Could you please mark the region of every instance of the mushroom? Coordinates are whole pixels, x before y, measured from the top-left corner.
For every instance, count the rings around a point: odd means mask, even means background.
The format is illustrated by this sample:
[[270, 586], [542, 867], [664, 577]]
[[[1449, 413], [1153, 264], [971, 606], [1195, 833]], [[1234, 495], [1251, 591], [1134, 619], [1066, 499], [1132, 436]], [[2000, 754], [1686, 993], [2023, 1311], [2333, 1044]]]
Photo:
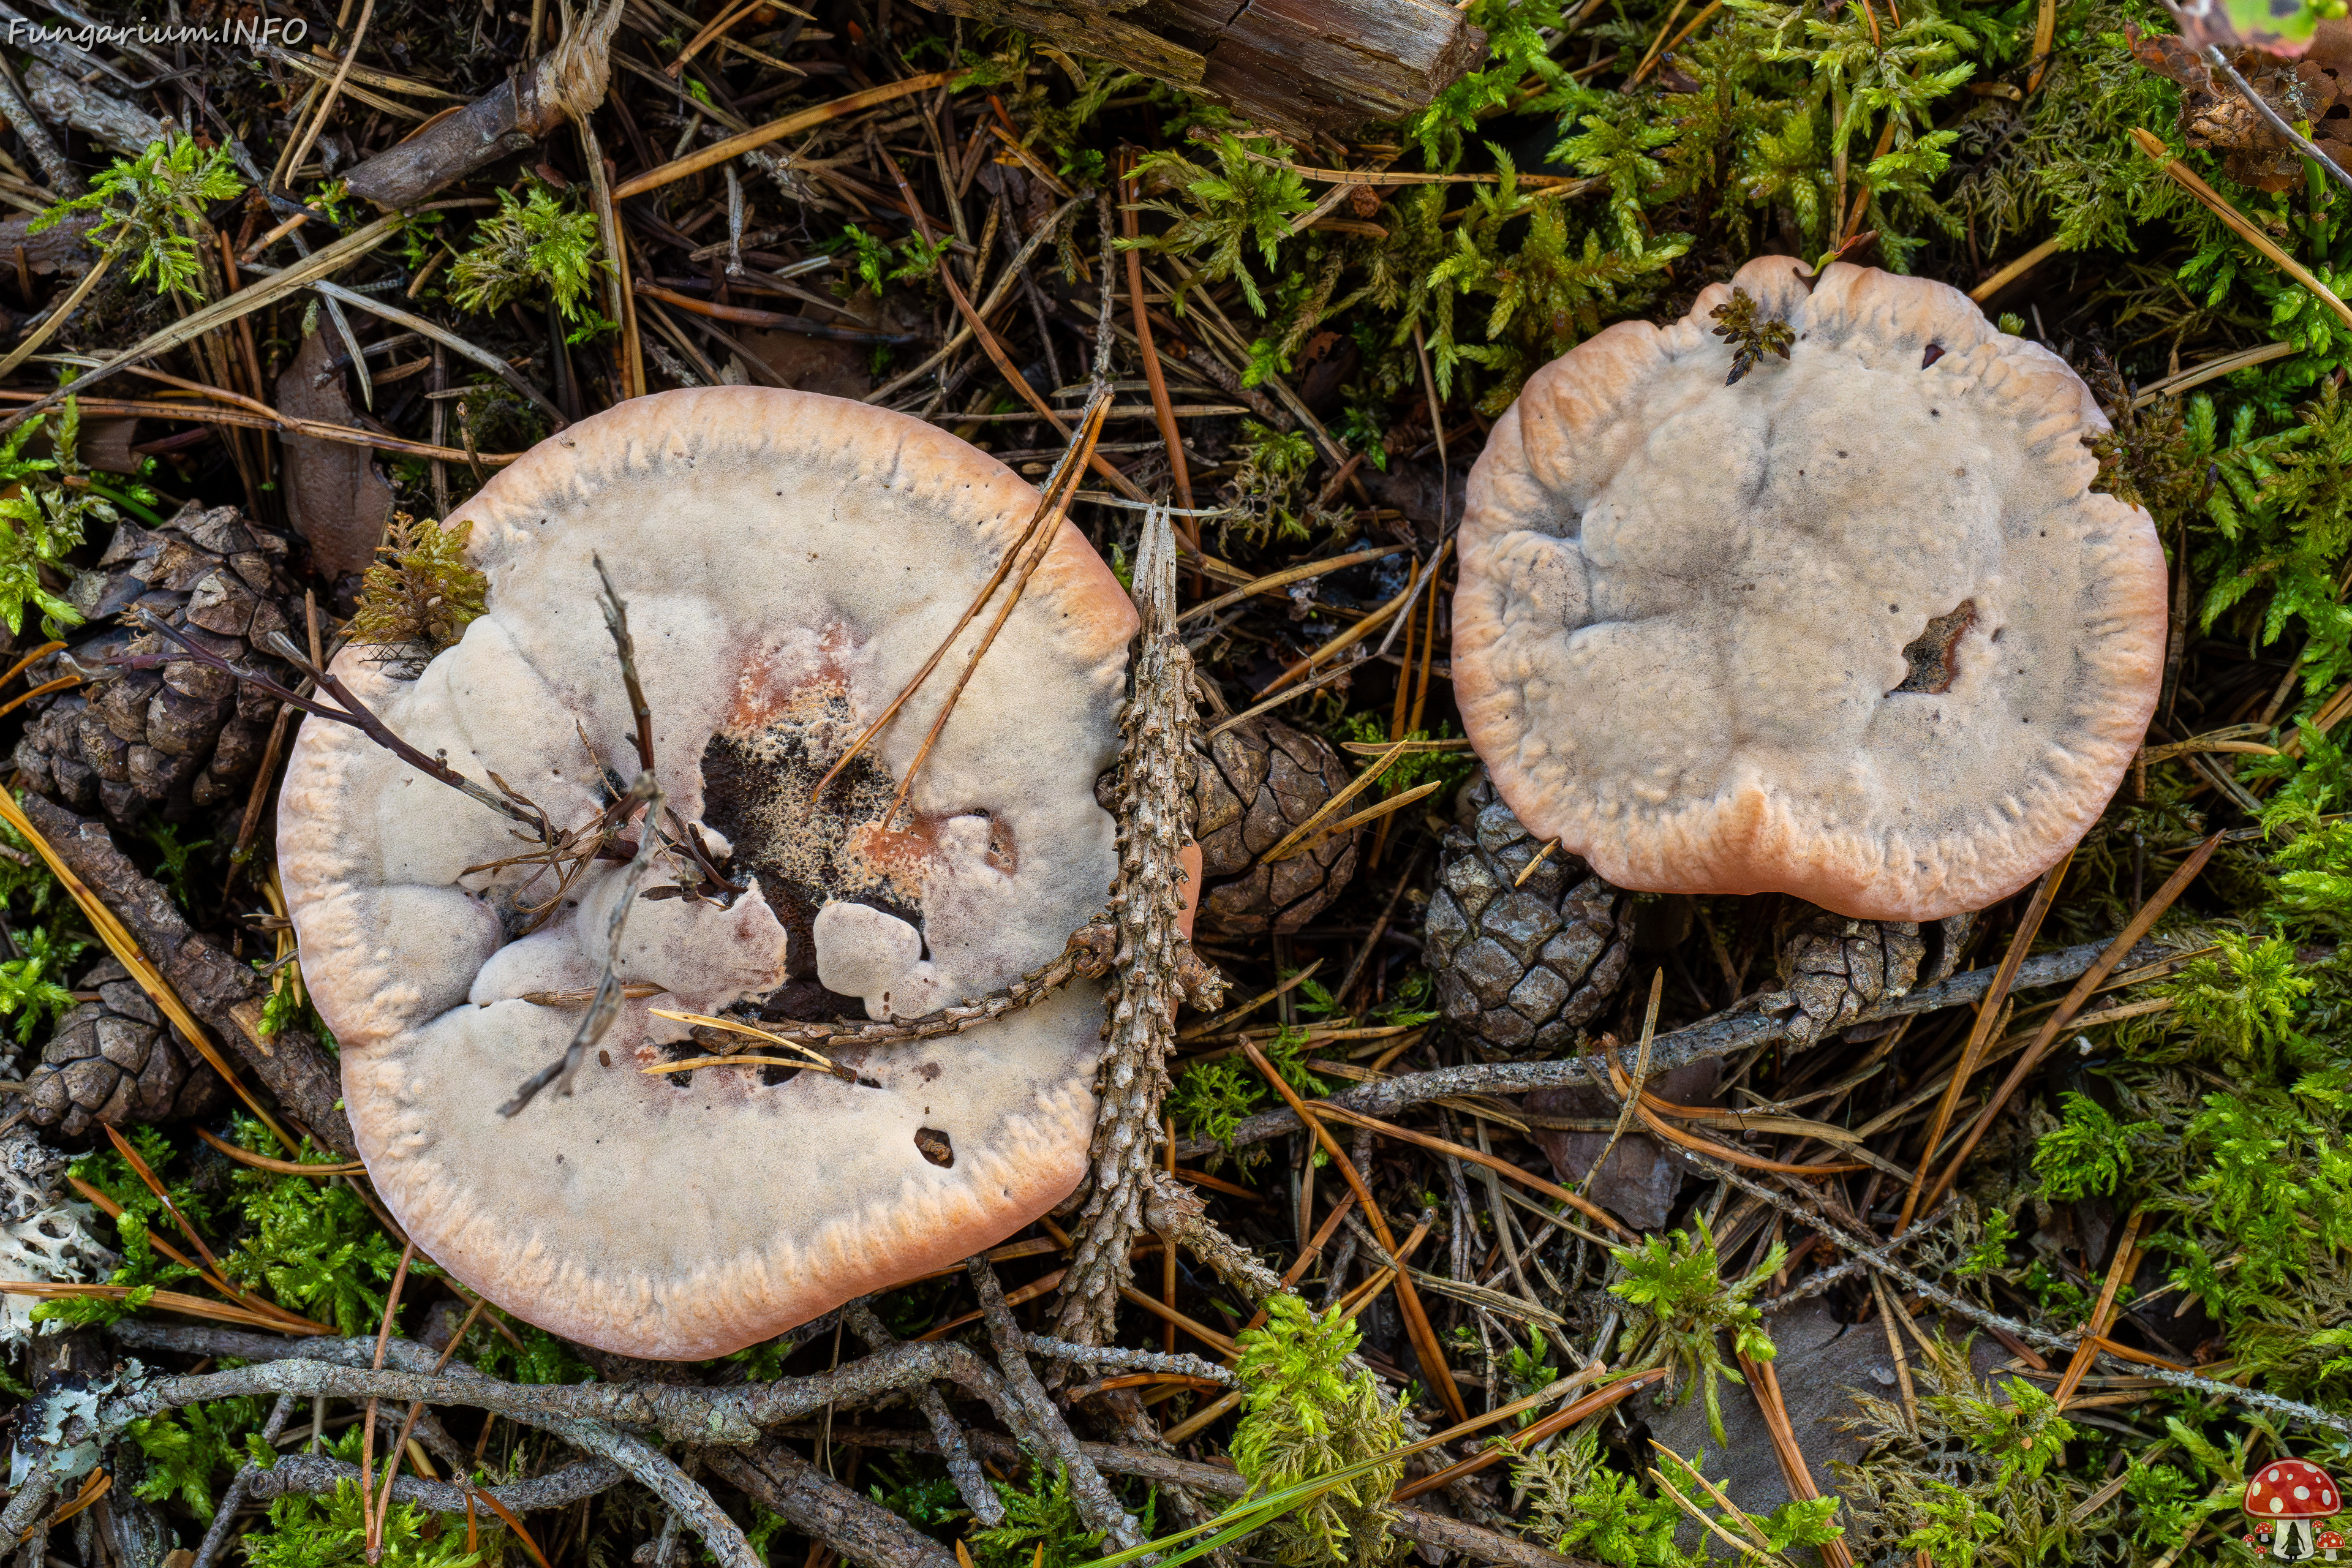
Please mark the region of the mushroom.
[[894, 816], [889, 805], [990, 616], [961, 633], [939, 671], [819, 798], [812, 788], [940, 644], [1036, 510], [1038, 493], [990, 457], [919, 420], [814, 394], [729, 386], [626, 401], [540, 444], [454, 513], [488, 584], [488, 612], [412, 681], [350, 649], [335, 671], [397, 734], [476, 779], [497, 777], [567, 830], [589, 822], [635, 770], [635, 724], [595, 599], [599, 557], [625, 599], [674, 837], [698, 831], [741, 894], [692, 897], [698, 872], [658, 861], [612, 956], [618, 979], [667, 993], [630, 1001], [569, 1094], [544, 1092], [509, 1121], [498, 1110], [525, 1077], [562, 1052], [606, 963], [608, 920], [626, 881], [621, 861], [593, 861], [562, 893], [544, 866], [478, 869], [526, 850], [505, 823], [347, 729], [310, 720], [296, 742], [280, 809], [279, 859], [311, 994], [340, 1041], [344, 1090], [358, 1149], [388, 1207], [425, 1253], [500, 1306], [569, 1338], [642, 1358], [703, 1359], [767, 1339], [844, 1300], [954, 1263], [1036, 1219], [1082, 1179], [1092, 1130], [1101, 992], [1083, 982], [965, 1035], [839, 1052], [845, 1076], [755, 1063], [645, 1071], [758, 1043], [655, 1016], [651, 1009], [763, 1019], [901, 1018], [992, 990], [1051, 959], [1102, 904], [1117, 866], [1114, 825], [1091, 786], [1114, 756], [1132, 604], [1074, 527], [1060, 530]]
[[2273, 1462], [2248, 1481], [2242, 1505], [2245, 1514], [2272, 1527], [2269, 1554], [2283, 1563], [2310, 1560], [2321, 1548], [2316, 1539], [2316, 1521], [2337, 1514], [2342, 1501], [2331, 1476], [2308, 1461], [2288, 1458]]
[[[2050, 351], [1995, 331], [1965, 296], [1944, 285], [1836, 263], [1812, 279], [1792, 258], [1762, 257], [1705, 291], [1679, 323], [1613, 325], [1538, 373], [1493, 431], [1467, 485], [1454, 625], [1455, 681], [1466, 731], [1514, 814], [1621, 887], [1667, 893], [1788, 892], [1853, 918], [1925, 921], [1982, 907], [2021, 888], [2074, 844], [2101, 812], [2138, 745], [2158, 694], [2168, 627], [2163, 553], [2147, 512], [2091, 489], [2098, 466], [2084, 442], [2107, 427], [2085, 385]], [[1791, 330], [1790, 350], [1727, 385], [1725, 336], [1748, 313]]]
[[2343, 1535], [2336, 1530], [2329, 1529], [2321, 1531], [2318, 1535], [2315, 1548], [2318, 1553], [2329, 1561], [2335, 1561], [2345, 1544]]

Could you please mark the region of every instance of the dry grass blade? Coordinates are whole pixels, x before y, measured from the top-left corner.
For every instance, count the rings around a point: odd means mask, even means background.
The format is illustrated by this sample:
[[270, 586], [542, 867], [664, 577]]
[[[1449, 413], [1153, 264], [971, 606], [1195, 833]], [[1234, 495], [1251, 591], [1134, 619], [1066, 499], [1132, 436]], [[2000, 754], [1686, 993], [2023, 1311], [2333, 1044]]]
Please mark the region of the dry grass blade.
[[[1624, 1096], [1617, 1121], [1601, 1152], [1593, 1159], [1577, 1190], [1588, 1193], [1640, 1109], [1647, 1079], [1653, 1042], [1663, 996], [1664, 971], [1662, 966], [1654, 973], [1631, 1081], [1633, 1092]], [[1603, 1040], [1602, 1050], [1612, 1053], [1619, 1048], [1614, 1040]], [[1529, 872], [1541, 858], [1541, 853], [1529, 863]]]
[[[1251, 580], [1213, 599], [1186, 610], [1178, 617], [1179, 626], [1215, 614], [1250, 596], [1265, 594], [1337, 571], [1382, 559], [1411, 548], [1402, 544], [1357, 551], [1333, 558], [1307, 562]], [[1377, 745], [1349, 748], [1375, 752], [1381, 749]]]
[[1993, 1031], [1999, 1026], [2003, 1010], [2019, 971], [2072, 863], [2075, 850], [2071, 849], [2041, 879], [1983, 999], [1960, 1057], [1931, 1120], [1916, 1176], [1906, 1193], [1896, 1227], [1898, 1233], [1907, 1227], [1920, 1206], [1926, 1174], [1948, 1127], [1958, 1100], [1979, 1064]]
[[[1188, 467], [1163, 370], [1146, 305], [1140, 250], [1129, 247], [1125, 261], [1134, 331], [1178, 504], [1188, 512], [1195, 507]], [[1139, 219], [1132, 175], [1123, 178], [1122, 231], [1130, 241], [1139, 237]], [[1189, 519], [1183, 536], [1197, 552], [1200, 542], [1199, 521]]]
[[[897, 715], [940, 665], [971, 623], [975, 620], [1042, 534], [1049, 543], [1066, 514], [1079, 467], [1075, 445], [1066, 450], [1050, 476], [1025, 526], [999, 559], [996, 566], [950, 632], [877, 718], [862, 730], [810, 792], [812, 800], [821, 798], [825, 789]], [[1097, 405], [1108, 405], [1108, 394], [1098, 394], [1081, 417], [1098, 432], [1102, 417]]]
[[26, 703], [43, 696], [76, 687], [83, 683], [83, 677], [69, 675], [58, 678], [28, 690], [0, 705], [0, 716], [4, 716]]
[[61, 640], [51, 640], [43, 643], [24, 654], [12, 664], [5, 674], [0, 674], [0, 687], [4, 687], [22, 673], [31, 664], [39, 658], [66, 647], [68, 644]]
[[[884, 822], [895, 820], [898, 811], [907, 801], [919, 773], [954, 711], [966, 687], [1018, 605], [1028, 584], [1054, 548], [1067, 497], [1053, 511], [1013, 581], [1001, 608], [982, 637], [903, 773]], [[1067, 470], [1072, 479], [1094, 452], [1109, 405], [1107, 392], [1090, 402], [1071, 450], [1076, 458]]]
[[[230, 1284], [215, 1262], [210, 1268], [181, 1252], [169, 1242], [142, 1226], [149, 1245], [161, 1254], [194, 1271], [208, 1284], [253, 1314], [276, 1321], [289, 1331], [326, 1334], [338, 1331], [331, 1326], [298, 1315], [262, 1299], [252, 1296]], [[107, 1216], [121, 1222], [124, 1212], [121, 1205], [81, 1178], [68, 1174], [67, 1181], [73, 1189]]]
[[[112, 1471], [98, 1470], [91, 1473], [74, 1500], [50, 1517], [40, 1529], [52, 1530], [93, 1506], [110, 1490], [113, 1479]], [[28, 1542], [37, 1531], [28, 1529], [20, 1540]]]
[[[2078, 980], [2040, 1029], [1974, 1121], [1943, 1172], [1937, 1178], [1925, 1201], [1929, 1208], [1950, 1187], [1983, 1135], [2025, 1079], [2053, 1047], [2057, 1037], [2114, 970], [2195, 879], [2221, 845], [2222, 834], [2209, 837], [2165, 882]], [[2161, 1011], [2163, 1006], [2154, 1003], [2137, 1005], [2145, 1012]], [[2169, 997], [2157, 1001], [2169, 1005]]]
[[[1386, 1219], [1362, 1174], [1322, 1122], [1255, 1044], [1244, 1042], [1244, 1052], [1319, 1143], [1354, 1193], [1380, 1244], [1394, 1257], [1399, 1251]], [[1442, 1405], [1460, 1421], [1468, 1420], [1467, 1409], [1409, 1274], [1399, 1274], [1394, 1280], [1400, 1309], [1412, 1339]]]
[[1822, 1164], [1793, 1163], [1766, 1159], [1714, 1140], [1698, 1136], [1674, 1125], [1659, 1109], [1662, 1104], [1644, 1091], [1636, 1096], [1630, 1079], [1613, 1056], [1605, 1055], [1601, 1058], [1608, 1071], [1613, 1089], [1621, 1096], [1634, 1100], [1638, 1107], [1637, 1114], [1652, 1135], [1683, 1147], [1744, 1168], [1805, 1176], [1844, 1174], [1871, 1167], [1862, 1162]]
[[13, 429], [32, 416], [55, 406], [69, 395], [78, 395], [100, 380], [137, 362], [189, 343], [257, 310], [284, 299], [352, 264], [419, 214], [457, 207], [493, 205], [485, 198], [462, 198], [428, 204], [409, 214], [392, 214], [356, 230], [290, 267], [198, 310], [110, 357], [83, 374], [70, 385], [47, 393], [0, 421], [0, 435]]
[[290, 182], [324, 128], [355, 62], [373, 16], [374, 0], [363, 0], [357, 23], [343, 58], [325, 89], [318, 111], [280, 164], [283, 177]]
[[[378, 1399], [371, 1395], [364, 1408], [360, 1489], [366, 1559], [372, 1566], [380, 1556], [382, 1546], [382, 1521], [373, 1509], [373, 1467]], [[406, 1241], [387, 1293], [371, 1366], [378, 1372], [383, 1369], [394, 1319], [415, 1250], [414, 1240]]]
[[949, 84], [959, 72], [937, 70], [872, 87], [812, 109], [799, 111], [711, 144], [635, 176], [613, 188], [612, 196], [617, 202], [655, 190], [781, 139], [850, 114]]
[[[1492, 1169], [1517, 1184], [1572, 1207], [1629, 1240], [1634, 1233], [1593, 1202], [1560, 1184], [1538, 1176], [1497, 1156], [1326, 1102], [1310, 1107], [1319, 1114], [1336, 1117], [1353, 1125], [1437, 1152]], [[1258, 1053], [1254, 1046], [1246, 1047], [1255, 1058]]]
[[845, 1076], [848, 1071], [810, 1047], [750, 1025], [740, 1020], [677, 1010], [651, 1008], [646, 1011], [653, 1016], [688, 1024], [711, 1027], [756, 1038], [795, 1051], [812, 1062], [839, 1076]]
[[1315, 971], [1322, 968], [1322, 959], [1317, 959], [1268, 992], [1260, 992], [1240, 1006], [1230, 1006], [1204, 1023], [1196, 1023], [1175, 1039], [1200, 1039], [1210, 1035], [1222, 1035], [1269, 1002], [1315, 977]]
[[118, 252], [116, 247], [110, 247], [92, 263], [75, 289], [4, 358], [0, 358], [0, 377], [12, 373], [32, 356], [75, 311], [106, 275]]
[[2113, 1322], [2119, 1290], [2132, 1270], [2138, 1253], [2137, 1244], [2145, 1212], [2136, 1207], [2128, 1217], [2115, 1245], [2115, 1253], [2095, 1308], [2082, 1333], [2082, 1339], [2053, 1395], [2056, 1408], [2063, 1412], [2086, 1373]]
[[358, 1162], [326, 1164], [308, 1164], [258, 1155], [233, 1144], [203, 1128], [194, 1131], [199, 1139], [238, 1163], [280, 1174], [294, 1174], [321, 1178], [364, 1173], [364, 1163]]
[[[1759, 1362], [1742, 1353], [1737, 1358], [1762, 1415], [1790, 1495], [1804, 1500], [1817, 1500], [1821, 1496], [1788, 1413], [1773, 1363], [1769, 1360]], [[1853, 1568], [1853, 1556], [1841, 1539], [1832, 1539], [1819, 1548], [1824, 1568]], [[1907, 1367], [1898, 1348], [1895, 1361], [1902, 1376], [1906, 1407], [1911, 1405]], [[1874, 1274], [1873, 1280], [1884, 1294], [1884, 1283]], [[1914, 1429], [1916, 1433], [1916, 1408], [1911, 1408]]]
[[1360, 811], [1339, 822], [1323, 828], [1276, 854], [1270, 854], [1263, 858], [1269, 863], [1307, 853], [1328, 840], [1356, 830], [1376, 821], [1384, 821], [1402, 809], [1423, 799], [1444, 786], [1444, 780], [1430, 782]]
[[[806, 1068], [812, 1064], [793, 1058], [747, 1054], [727, 1056], [708, 1056], [654, 1065], [639, 1069], [646, 1075], [660, 1075], [713, 1067], [740, 1066], [773, 1066], [793, 1068]], [[840, 1069], [835, 1069], [836, 1076], [841, 1076]]]
[[[300, 1328], [286, 1319], [179, 1292], [155, 1290], [146, 1297], [148, 1309], [251, 1328], [271, 1333], [304, 1336], [334, 1335], [334, 1328]], [[0, 1279], [0, 1294], [55, 1299], [79, 1296], [118, 1300], [145, 1287]]]
[[1270, 864], [1287, 858], [1305, 839], [1357, 797], [1380, 780], [1398, 758], [1408, 742], [1391, 742], [1374, 762], [1340, 790], [1334, 794], [1307, 819], [1261, 856], [1260, 861]]
[[[2352, 310], [2331, 289], [2294, 258], [2169, 151], [2161, 139], [2141, 127], [2130, 132], [2143, 153], [2250, 246], [2329, 307], [2348, 326], [2352, 326]], [[2322, 157], [2322, 166], [2334, 171], [2333, 161]], [[2259, 96], [2247, 94], [2260, 103]]]
[[[1616, 1405], [1642, 1387], [1665, 1377], [1666, 1369], [1658, 1368], [1635, 1374], [1592, 1394], [1508, 1436], [1507, 1447], [1491, 1447], [1447, 1468], [1401, 1485], [1390, 1497], [1391, 1503], [1402, 1503], [1487, 1468], [1566, 1430], [1583, 1420]], [[1548, 1400], [1561, 1391], [1570, 1390], [1607, 1372], [1597, 1361], [1581, 1372], [1538, 1394], [1491, 1413], [1491, 1418], [1499, 1419]]]

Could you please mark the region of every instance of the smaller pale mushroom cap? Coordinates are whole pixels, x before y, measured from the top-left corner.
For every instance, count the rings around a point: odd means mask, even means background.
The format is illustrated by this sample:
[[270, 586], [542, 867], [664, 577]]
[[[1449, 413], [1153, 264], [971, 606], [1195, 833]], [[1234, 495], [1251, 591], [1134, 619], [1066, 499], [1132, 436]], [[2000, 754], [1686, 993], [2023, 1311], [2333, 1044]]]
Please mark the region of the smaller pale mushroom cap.
[[[479, 781], [494, 773], [571, 830], [593, 818], [613, 777], [635, 773], [634, 724], [594, 595], [600, 556], [626, 599], [667, 807], [725, 848], [755, 884], [729, 908], [669, 895], [633, 904], [614, 969], [668, 994], [629, 1003], [569, 1097], [550, 1089], [510, 1121], [497, 1109], [567, 1045], [582, 1012], [545, 994], [586, 992], [601, 974], [624, 868], [593, 864], [535, 929], [528, 909], [552, 889], [524, 869], [469, 870], [523, 850], [507, 822], [412, 769], [349, 728], [307, 720], [290, 759], [279, 821], [280, 862], [308, 983], [341, 1049], [342, 1085], [360, 1152], [390, 1210], [426, 1255], [500, 1306], [567, 1337], [637, 1357], [698, 1360], [770, 1338], [842, 1301], [955, 1263], [1036, 1219], [1082, 1179], [1093, 1130], [1102, 991], [1087, 981], [962, 1035], [835, 1054], [857, 1078], [739, 1065], [652, 1076], [642, 1069], [703, 1051], [652, 1005], [706, 1015], [823, 984], [880, 1019], [982, 994], [1056, 957], [1070, 932], [1103, 909], [1117, 864], [1114, 824], [1092, 787], [1114, 760], [1133, 605], [1080, 533], [1066, 522], [922, 768], [904, 812], [883, 826], [885, 807], [978, 636], [975, 626], [861, 761], [813, 807], [815, 778], [940, 645], [1033, 514], [1038, 493], [989, 456], [917, 419], [813, 394], [724, 387], [637, 398], [572, 426], [492, 479], [452, 520], [474, 524], [467, 553], [488, 577], [488, 613], [410, 682], [352, 648], [335, 669], [396, 732]], [[651, 891], [675, 894], [677, 866], [653, 875]]]
[[2242, 1511], [2260, 1519], [2303, 1519], [2332, 1516], [2340, 1510], [2340, 1498], [2331, 1476], [2315, 1465], [2299, 1459], [2281, 1459], [2266, 1467], [2248, 1482]]
[[1731, 351], [1710, 329], [1732, 289], [1712, 284], [1680, 322], [1615, 324], [1537, 374], [1493, 432], [1467, 486], [1454, 626], [1455, 682], [1466, 729], [1508, 806], [1537, 834], [1557, 837], [1612, 882], [1638, 890], [1737, 894], [1782, 890], [1851, 917], [1924, 921], [1981, 908], [2025, 885], [2077, 841], [2105, 806], [2141, 740], [2158, 692], [2167, 630], [2165, 559], [2147, 513], [2090, 488], [2098, 468], [2084, 441], [2107, 428], [2086, 387], [2054, 353], [1994, 330], [1964, 294], [1937, 283], [1834, 263], [1809, 292], [1800, 262], [1776, 256], [1749, 262], [1733, 281], [1796, 333], [1790, 360], [1767, 359], [1727, 386]]

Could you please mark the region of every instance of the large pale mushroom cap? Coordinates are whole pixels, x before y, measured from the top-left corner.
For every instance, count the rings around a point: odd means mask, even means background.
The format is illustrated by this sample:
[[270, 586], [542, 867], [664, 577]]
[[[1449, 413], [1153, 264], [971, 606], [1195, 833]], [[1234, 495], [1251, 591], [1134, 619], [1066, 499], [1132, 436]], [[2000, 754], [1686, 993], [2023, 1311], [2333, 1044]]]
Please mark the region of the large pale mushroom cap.
[[635, 774], [634, 727], [596, 599], [591, 554], [601, 554], [627, 602], [668, 805], [709, 831], [758, 882], [730, 909], [673, 897], [634, 905], [617, 973], [670, 994], [630, 1004], [568, 1099], [550, 1089], [511, 1121], [497, 1109], [569, 1041], [581, 1011], [522, 998], [593, 986], [624, 868], [600, 861], [536, 931], [523, 906], [546, 899], [551, 882], [465, 868], [523, 851], [505, 822], [341, 726], [304, 722], [282, 795], [279, 855], [308, 982], [341, 1044], [344, 1090], [360, 1150], [384, 1200], [424, 1252], [498, 1303], [567, 1337], [642, 1357], [705, 1358], [766, 1339], [843, 1300], [953, 1262], [1024, 1226], [1071, 1192], [1086, 1169], [1102, 999], [1087, 984], [960, 1037], [850, 1054], [862, 1085], [813, 1071], [734, 1067], [650, 1077], [641, 1068], [705, 1052], [648, 1005], [707, 1014], [765, 997], [773, 1017], [863, 999], [853, 1017], [909, 1016], [993, 988], [1057, 955], [1070, 931], [1103, 907], [1116, 867], [1113, 824], [1091, 787], [1113, 757], [1132, 605], [1085, 540], [1067, 525], [963, 696], [891, 832], [876, 825], [987, 616], [815, 809], [810, 786], [933, 650], [1032, 514], [1036, 492], [988, 456], [915, 419], [811, 394], [725, 387], [635, 399], [539, 445], [456, 513], [489, 582], [488, 612], [412, 682], [348, 651], [337, 670], [398, 733], [478, 780], [494, 772], [568, 828], [591, 819], [606, 797], [598, 765]]
[[1468, 484], [1454, 622], [1455, 680], [1466, 728], [1505, 800], [1532, 832], [1558, 837], [1613, 883], [1643, 891], [1790, 893], [1851, 917], [1926, 921], [1986, 906], [2043, 871], [2096, 820], [2138, 745], [2158, 696], [2167, 629], [2164, 557], [2147, 513], [2089, 488], [2097, 466], [2084, 441], [2107, 427], [2085, 386], [2056, 355], [1991, 328], [1967, 297], [1944, 285], [1836, 263], [1809, 293], [1799, 262], [1774, 256], [1742, 268], [1734, 283], [1795, 331], [1793, 353], [1726, 385], [1731, 353], [1709, 318], [1732, 289], [1711, 285], [1678, 323], [1614, 325], [1538, 373], [1495, 429]]

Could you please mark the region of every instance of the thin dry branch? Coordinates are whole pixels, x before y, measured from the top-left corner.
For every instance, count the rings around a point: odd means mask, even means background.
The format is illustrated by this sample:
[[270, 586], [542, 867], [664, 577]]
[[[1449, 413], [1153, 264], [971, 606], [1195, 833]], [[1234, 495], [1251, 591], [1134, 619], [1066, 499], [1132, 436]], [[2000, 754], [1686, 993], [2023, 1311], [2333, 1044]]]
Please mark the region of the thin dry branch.
[[[1515, 1094], [1540, 1089], [1610, 1082], [1608, 1058], [1599, 1055], [1556, 1059], [1465, 1065], [1352, 1085], [1321, 1103], [1381, 1117], [1429, 1101], [1472, 1094]], [[1751, 1011], [1717, 1017], [1656, 1037], [1651, 1057], [1654, 1075], [1789, 1037], [1786, 1019]], [[1864, 1010], [1852, 1022], [1859, 1024], [1973, 1004], [1989, 991], [1994, 971], [1979, 968]], [[2088, 942], [2028, 958], [2021, 963], [2012, 990], [2023, 990], [2073, 981], [2095, 963], [2110, 943]], [[1241, 1147], [1300, 1130], [1300, 1120], [1287, 1109], [1259, 1113], [1238, 1123], [1226, 1142], [1194, 1140], [1179, 1142], [1180, 1158], [1199, 1159], [1227, 1147]], [[2150, 963], [2166, 956], [2165, 950], [2145, 943], [2127, 956], [2131, 963]]]

